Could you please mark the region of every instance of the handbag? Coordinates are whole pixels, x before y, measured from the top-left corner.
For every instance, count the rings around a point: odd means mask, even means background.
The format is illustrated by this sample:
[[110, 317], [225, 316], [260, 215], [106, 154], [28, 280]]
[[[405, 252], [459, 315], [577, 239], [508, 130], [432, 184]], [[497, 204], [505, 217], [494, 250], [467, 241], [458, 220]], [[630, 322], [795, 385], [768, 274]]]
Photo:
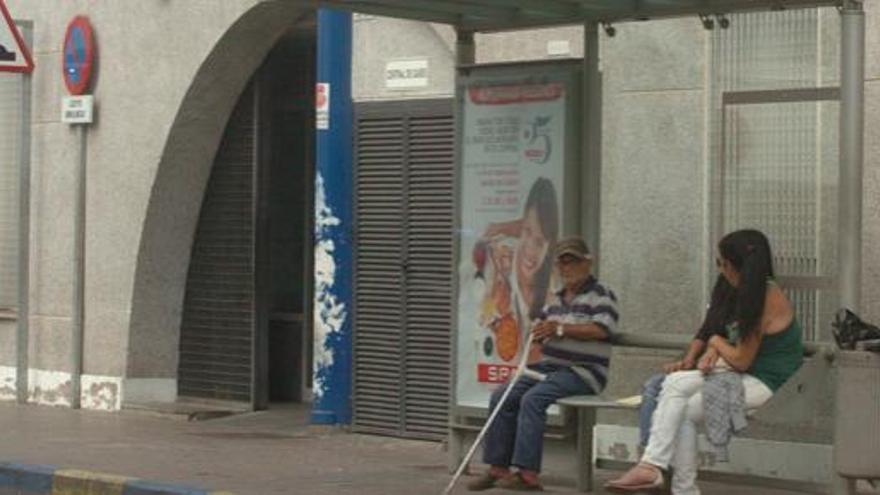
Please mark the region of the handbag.
[[849, 309], [843, 308], [836, 313], [834, 322], [832, 324], [832, 332], [837, 345], [841, 350], [856, 350], [858, 344], [863, 344], [858, 346], [876, 352], [880, 352], [880, 329], [875, 325], [865, 322], [857, 315]]

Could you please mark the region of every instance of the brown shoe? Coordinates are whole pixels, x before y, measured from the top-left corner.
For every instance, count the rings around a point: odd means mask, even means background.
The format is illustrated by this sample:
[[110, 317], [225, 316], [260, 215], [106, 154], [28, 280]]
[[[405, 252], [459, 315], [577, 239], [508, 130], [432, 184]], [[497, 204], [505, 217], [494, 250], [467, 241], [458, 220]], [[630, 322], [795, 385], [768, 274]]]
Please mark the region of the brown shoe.
[[494, 488], [499, 480], [488, 471], [467, 483], [466, 487], [468, 491], [482, 491]]
[[518, 471], [517, 473], [497, 481], [495, 484], [496, 487], [514, 491], [543, 491], [543, 488], [541, 484], [536, 482], [527, 482]]

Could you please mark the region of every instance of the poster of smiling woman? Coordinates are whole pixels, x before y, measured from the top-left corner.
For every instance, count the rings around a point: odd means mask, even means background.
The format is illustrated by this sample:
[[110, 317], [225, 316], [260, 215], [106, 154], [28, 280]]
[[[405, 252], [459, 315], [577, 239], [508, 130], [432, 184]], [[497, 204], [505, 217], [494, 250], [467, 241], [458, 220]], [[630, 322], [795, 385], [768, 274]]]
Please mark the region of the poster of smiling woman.
[[578, 103], [575, 66], [545, 64], [496, 67], [478, 67], [466, 69], [459, 92], [459, 245], [456, 370], [456, 404], [470, 406], [484, 406], [493, 388], [510, 377], [523, 352], [529, 352], [531, 360], [540, 359], [540, 348], [524, 349], [527, 333], [555, 288], [551, 255], [554, 243], [576, 219], [564, 216], [565, 195], [572, 201], [571, 184], [579, 182], [575, 176], [577, 156], [567, 136], [572, 135]]

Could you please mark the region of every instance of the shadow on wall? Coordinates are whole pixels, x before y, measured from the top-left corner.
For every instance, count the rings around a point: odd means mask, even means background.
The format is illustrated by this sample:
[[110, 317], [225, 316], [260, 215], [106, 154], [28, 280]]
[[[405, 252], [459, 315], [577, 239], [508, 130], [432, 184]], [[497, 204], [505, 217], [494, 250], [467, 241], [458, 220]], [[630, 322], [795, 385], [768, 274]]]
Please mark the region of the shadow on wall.
[[289, 2], [260, 2], [232, 25], [203, 62], [186, 94], [170, 130], [152, 189], [140, 243], [134, 284], [126, 374], [127, 379], [147, 378], [174, 379], [177, 371], [179, 334], [189, 258], [202, 201], [215, 155], [230, 115], [248, 81], [283, 34], [312, 15], [312, 10]]

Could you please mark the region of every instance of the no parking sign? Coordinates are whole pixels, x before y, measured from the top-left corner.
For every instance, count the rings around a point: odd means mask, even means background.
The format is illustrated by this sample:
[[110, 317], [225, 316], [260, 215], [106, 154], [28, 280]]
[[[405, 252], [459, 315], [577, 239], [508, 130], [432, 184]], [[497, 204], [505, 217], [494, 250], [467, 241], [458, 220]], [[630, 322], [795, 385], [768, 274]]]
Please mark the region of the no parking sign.
[[81, 95], [87, 92], [90, 86], [94, 67], [96, 60], [96, 47], [94, 42], [93, 31], [87, 17], [83, 16], [77, 16], [68, 25], [65, 37], [63, 51], [63, 74], [66, 87], [71, 95]]

